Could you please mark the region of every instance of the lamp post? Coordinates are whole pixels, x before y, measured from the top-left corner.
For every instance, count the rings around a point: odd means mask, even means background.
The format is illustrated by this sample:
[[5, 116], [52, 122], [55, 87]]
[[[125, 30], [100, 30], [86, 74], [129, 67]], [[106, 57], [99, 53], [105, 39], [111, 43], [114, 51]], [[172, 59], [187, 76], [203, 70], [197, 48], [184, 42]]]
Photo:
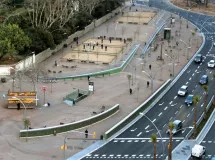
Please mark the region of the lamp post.
[[147, 72], [143, 70], [141, 71], [144, 73], [150, 78], [151, 82], [151, 93], [153, 93], [153, 79], [152, 75], [151, 75]]
[[17, 100], [23, 105], [24, 109], [23, 119], [25, 120], [27, 115], [26, 111], [26, 107], [22, 100], [14, 96], [13, 98], [12, 96], [12, 98]]
[[161, 135], [160, 131], [152, 120], [147, 116], [141, 112], [139, 113], [142, 117], [143, 116], [149, 120], [153, 125], [156, 129], [160, 137], [162, 142], [163, 154], [164, 156], [164, 146], [163, 139]]
[[179, 40], [182, 42], [186, 45], [187, 49], [187, 60], [189, 60], [189, 51], [191, 48], [190, 44], [188, 44], [181, 39]]
[[171, 60], [172, 62], [172, 75], [174, 78], [174, 71], [175, 61], [175, 57], [172, 55], [172, 50], [170, 50], [171, 53], [170, 53], [166, 50], [164, 50], [168, 53], [164, 55], [168, 56]]

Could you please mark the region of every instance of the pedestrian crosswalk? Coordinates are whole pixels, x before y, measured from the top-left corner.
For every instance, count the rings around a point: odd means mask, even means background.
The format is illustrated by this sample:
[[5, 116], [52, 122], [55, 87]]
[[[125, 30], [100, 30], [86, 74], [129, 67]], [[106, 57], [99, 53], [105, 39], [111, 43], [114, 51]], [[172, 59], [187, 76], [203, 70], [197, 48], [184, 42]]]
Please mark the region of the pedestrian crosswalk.
[[[151, 138], [139, 138], [135, 139], [137, 138], [132, 139], [128, 139], [118, 138], [120, 139], [115, 139], [111, 142], [116, 143], [151, 143]], [[169, 140], [169, 138], [164, 138], [160, 139], [162, 138], [157, 138], [157, 143], [162, 142], [168, 142]], [[178, 143], [182, 141], [184, 139], [182, 138], [178, 137], [180, 138], [175, 138], [171, 141], [173, 141], [174, 144], [174, 142], [178, 142]]]
[[[90, 154], [85, 157], [87, 159], [153, 159], [153, 154]], [[164, 159], [162, 158], [166, 157], [166, 155], [160, 154], [161, 155], [157, 154], [156, 157], [158, 159]]]

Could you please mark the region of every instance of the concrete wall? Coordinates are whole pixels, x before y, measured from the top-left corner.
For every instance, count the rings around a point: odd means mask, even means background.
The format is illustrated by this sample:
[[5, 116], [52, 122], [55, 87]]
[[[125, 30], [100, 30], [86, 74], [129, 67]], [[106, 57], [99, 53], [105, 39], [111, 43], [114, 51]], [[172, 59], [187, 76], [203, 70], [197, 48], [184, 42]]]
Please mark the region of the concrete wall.
[[0, 66], [0, 75], [5, 76], [6, 75], [10, 75], [10, 66]]

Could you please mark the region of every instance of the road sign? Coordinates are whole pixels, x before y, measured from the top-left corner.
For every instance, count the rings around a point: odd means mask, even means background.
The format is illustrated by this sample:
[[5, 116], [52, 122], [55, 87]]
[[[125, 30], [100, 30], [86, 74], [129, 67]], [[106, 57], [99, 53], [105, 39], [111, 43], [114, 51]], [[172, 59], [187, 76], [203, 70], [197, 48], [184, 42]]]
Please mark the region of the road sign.
[[42, 86], [42, 91], [45, 92], [46, 92], [47, 88], [46, 86]]
[[61, 148], [61, 150], [67, 150], [67, 146], [66, 145], [62, 145]]

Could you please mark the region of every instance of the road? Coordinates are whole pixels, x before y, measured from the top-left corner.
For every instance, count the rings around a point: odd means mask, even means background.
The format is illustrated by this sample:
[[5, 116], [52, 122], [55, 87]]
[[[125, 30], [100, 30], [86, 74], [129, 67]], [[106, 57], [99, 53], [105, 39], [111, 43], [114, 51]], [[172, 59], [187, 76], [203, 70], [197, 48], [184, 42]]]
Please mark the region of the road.
[[189, 93], [195, 95], [200, 95], [200, 100], [198, 103], [198, 119], [203, 112], [204, 94], [201, 84], [198, 83], [202, 75], [207, 74], [209, 77], [208, 88], [209, 86], [209, 99], [211, 99], [213, 92], [214, 85], [213, 74], [213, 69], [208, 69], [207, 64], [208, 61], [214, 58], [215, 48], [214, 46], [213, 48], [215, 28], [212, 24], [214, 17], [194, 13], [177, 8], [166, 1], [159, 2], [155, 1], [150, 1], [150, 4], [155, 7], [169, 11], [178, 15], [190, 21], [198, 27], [205, 35], [206, 39], [205, 44], [200, 52], [204, 58], [202, 63], [198, 64], [192, 62], [188, 68], [174, 85], [170, 89], [158, 103], [146, 114], [157, 127], [162, 137], [159, 136], [158, 132], [151, 122], [144, 116], [138, 121], [133, 125], [117, 137], [102, 147], [92, 153], [88, 155], [82, 159], [102, 159], [100, 158], [123, 159], [125, 158], [130, 159], [135, 159], [142, 158], [153, 159], [153, 145], [150, 141], [151, 134], [156, 133], [159, 139], [157, 146], [157, 151], [158, 159], [165, 159], [168, 153], [167, 149], [168, 139], [168, 135], [165, 133], [168, 127], [168, 123], [177, 119], [182, 121], [184, 130], [180, 133], [174, 136], [173, 144], [173, 148], [184, 139], [184, 138], [190, 130], [188, 127], [192, 126], [193, 120], [193, 115], [194, 105], [188, 106], [184, 103], [185, 97], [177, 97], [177, 92], [180, 87], [185, 84], [189, 86]]

